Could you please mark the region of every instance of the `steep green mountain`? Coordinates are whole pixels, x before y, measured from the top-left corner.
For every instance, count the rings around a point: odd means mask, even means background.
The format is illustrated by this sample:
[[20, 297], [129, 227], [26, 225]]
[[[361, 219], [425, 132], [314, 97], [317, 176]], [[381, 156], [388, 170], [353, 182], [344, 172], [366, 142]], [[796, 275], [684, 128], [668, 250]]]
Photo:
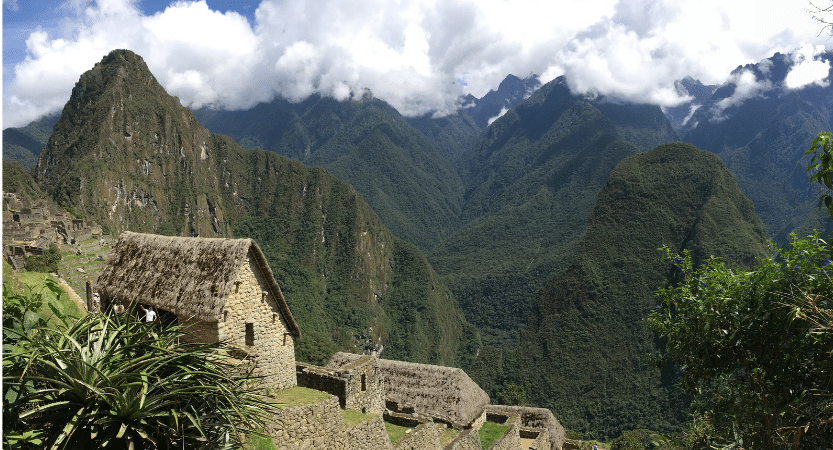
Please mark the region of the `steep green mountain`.
[[[807, 182], [806, 168], [810, 159], [803, 155], [818, 132], [833, 129], [833, 88], [813, 84], [792, 90], [786, 86], [785, 80], [794, 63], [790, 55], [775, 54], [772, 58], [735, 69], [733, 80], [716, 90], [697, 110], [682, 131], [684, 140], [720, 156], [737, 179], [742, 191], [751, 199], [770, 236], [781, 244], [785, 243], [790, 232], [795, 231], [805, 234], [815, 230], [833, 232], [832, 224], [816, 211], [818, 196], [817, 188]], [[754, 76], [757, 88], [750, 96], [748, 86], [740, 87], [737, 80], [743, 72]], [[821, 56], [821, 60], [831, 62], [833, 54], [827, 53]]]
[[465, 169], [461, 174], [466, 190], [461, 218], [466, 225], [429, 252], [429, 259], [457, 297], [469, 320], [482, 329], [485, 342], [501, 347], [513, 347], [519, 330], [526, 325], [531, 300], [552, 273], [565, 269], [577, 251], [596, 197], [611, 171], [619, 161], [640, 151], [640, 147], [677, 139], [658, 107], [621, 104], [603, 99], [592, 100], [572, 95], [562, 77], [543, 86], [524, 102], [509, 111], [485, 130], [484, 135], [463, 157]]
[[[644, 326], [643, 319], [654, 304], [652, 293], [675, 275], [672, 267], [661, 258], [660, 246], [690, 251], [696, 261], [719, 256], [731, 267], [742, 271], [754, 266], [757, 257], [766, 256], [765, 231], [750, 201], [741, 193], [734, 178], [717, 156], [684, 143], [671, 143], [623, 159], [610, 174], [595, 203], [580, 250], [568, 268], [550, 279], [539, 293], [531, 309], [529, 325], [523, 333], [517, 356], [510, 353], [493, 355], [475, 364], [493, 381], [499, 377], [524, 385], [529, 402], [551, 409], [567, 427], [602, 439], [618, 436], [622, 431], [643, 428], [666, 432], [685, 419], [685, 401], [677, 397], [670, 386], [663, 387], [660, 372], [643, 361], [659, 345]], [[496, 366], [489, 358], [502, 364], [502, 374], [484, 366]]]
[[[429, 249], [458, 226], [462, 189], [459, 178], [446, 161], [446, 157], [435, 147], [435, 142], [463, 146], [475, 131], [465, 131], [461, 137], [456, 129], [445, 133], [439, 129], [433, 142], [408, 123], [394, 108], [366, 92], [362, 97], [342, 101], [316, 95], [294, 105], [281, 98], [259, 105], [249, 111], [225, 111], [202, 109], [196, 112], [202, 123], [213, 131], [227, 134], [245, 146], [269, 150], [311, 165], [323, 167], [358, 190], [390, 229], [396, 234], [424, 249]], [[471, 126], [464, 121], [454, 124], [460, 127]]]
[[31, 122], [28, 126], [17, 128], [8, 128], [4, 130], [2, 137], [3, 159], [17, 162], [20, 166], [29, 171], [37, 162], [38, 156], [45, 145], [50, 135], [55, 124], [58, 120], [60, 116], [56, 114], [52, 115], [48, 115], [38, 120]]
[[466, 363], [465, 355], [476, 353], [478, 342], [477, 330], [467, 323], [449, 290], [442, 284], [423, 255], [414, 246], [392, 235], [354, 188], [320, 168], [312, 168], [272, 152], [243, 149], [227, 136], [210, 134], [178, 100], [168, 95], [149, 71], [142, 58], [127, 50], [116, 50], [81, 76], [33, 172], [38, 183], [61, 205], [98, 222], [114, 234], [127, 230], [183, 235], [250, 237], [258, 240], [305, 336], [296, 347], [298, 359], [322, 363], [336, 350], [382, 349], [386, 357], [452, 365]]

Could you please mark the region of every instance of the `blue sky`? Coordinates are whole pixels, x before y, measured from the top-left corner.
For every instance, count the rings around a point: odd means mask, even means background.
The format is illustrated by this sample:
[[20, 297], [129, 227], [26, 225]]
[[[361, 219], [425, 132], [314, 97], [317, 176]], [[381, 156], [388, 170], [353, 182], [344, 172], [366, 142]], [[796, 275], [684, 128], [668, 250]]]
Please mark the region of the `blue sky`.
[[[480, 97], [497, 86], [508, 73], [523, 77], [535, 74], [544, 82], [565, 74], [574, 93], [593, 92], [668, 106], [683, 101], [673, 82], [689, 75], [709, 84], [723, 84], [736, 66], [757, 62], [777, 52], [796, 54], [809, 78], [826, 74], [815, 56], [833, 43], [807, 11], [810, 2], [802, 0], [353, 0], [294, 0], [163, 2], [132, 0], [3, 0], [3, 127], [24, 125], [44, 114], [61, 110], [79, 76], [114, 48], [129, 48], [142, 56], [163, 87], [191, 107], [210, 105], [232, 109], [247, 108], [280, 95], [297, 101], [316, 91], [339, 99], [368, 88], [406, 115], [450, 113], [460, 107], [460, 97], [468, 92]], [[748, 93], [755, 94], [757, 80], [745, 78]]]

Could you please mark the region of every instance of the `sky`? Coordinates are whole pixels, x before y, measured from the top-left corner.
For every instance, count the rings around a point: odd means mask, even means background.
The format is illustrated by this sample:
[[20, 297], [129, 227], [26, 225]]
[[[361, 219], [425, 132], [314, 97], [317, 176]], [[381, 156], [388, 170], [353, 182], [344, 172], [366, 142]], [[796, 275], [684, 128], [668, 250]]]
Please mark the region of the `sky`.
[[[833, 40], [812, 17], [808, 0], [255, 0], [251, 1], [43, 0], [3, 0], [3, 128], [25, 125], [43, 115], [62, 110], [78, 77], [115, 48], [127, 48], [142, 56], [162, 86], [190, 107], [210, 106], [231, 109], [246, 109], [279, 96], [298, 101], [316, 92], [342, 99], [368, 89], [407, 116], [427, 114], [442, 115], [457, 111], [465, 94], [482, 97], [509, 74], [524, 77], [535, 75], [545, 82], [564, 74], [573, 93], [602, 94], [633, 101], [673, 106], [686, 100], [675, 88], [675, 81], [690, 75], [706, 84], [725, 84], [736, 66], [762, 61], [777, 52], [793, 54], [797, 64], [787, 81], [794, 88], [825, 79], [829, 64], [817, 60], [820, 51], [833, 48]], [[736, 74], [734, 80], [743, 83], [745, 94], [753, 95], [764, 87], [758, 80]], [[827, 6], [831, 0], [816, 0], [818, 6]]]

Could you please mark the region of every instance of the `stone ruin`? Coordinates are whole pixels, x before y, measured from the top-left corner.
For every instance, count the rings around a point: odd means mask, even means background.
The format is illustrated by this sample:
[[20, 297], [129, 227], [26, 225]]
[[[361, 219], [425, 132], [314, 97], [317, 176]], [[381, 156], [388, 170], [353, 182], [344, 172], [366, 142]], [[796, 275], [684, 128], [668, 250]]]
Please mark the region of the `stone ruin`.
[[[374, 356], [339, 352], [334, 355], [325, 367], [296, 362], [296, 375], [299, 386], [326, 392], [334, 396], [340, 408], [382, 415], [385, 422], [411, 428], [411, 433], [391, 447], [378, 438], [378, 430], [373, 432], [373, 445], [349, 446], [347, 435], [356, 439], [355, 430], [333, 431], [327, 434], [331, 440], [322, 436], [312, 437], [290, 433], [294, 437], [288, 442], [278, 443], [278, 448], [302, 448], [310, 442], [332, 448], [391, 448], [395, 450], [425, 449], [440, 450], [479, 450], [481, 446], [478, 430], [488, 421], [508, 426], [503, 436], [491, 446], [490, 450], [560, 450], [565, 442], [565, 430], [548, 409], [517, 406], [490, 405], [489, 396], [460, 369], [440, 366], [379, 359]], [[440, 445], [439, 436], [448, 427], [459, 431], [456, 437], [446, 445]], [[325, 417], [321, 411], [306, 415], [303, 421], [306, 427], [314, 430], [319, 427], [308, 416]], [[363, 425], [374, 430], [382, 425], [374, 420]], [[287, 433], [281, 430], [275, 438], [286, 439]]]
[[23, 257], [42, 255], [51, 243], [64, 244], [73, 244], [96, 237], [100, 237], [102, 233], [101, 227], [92, 222], [81, 219], [74, 219], [65, 211], [51, 206], [44, 200], [31, 201], [19, 197], [14, 193], [3, 193], [3, 255], [16, 271], [23, 268]]

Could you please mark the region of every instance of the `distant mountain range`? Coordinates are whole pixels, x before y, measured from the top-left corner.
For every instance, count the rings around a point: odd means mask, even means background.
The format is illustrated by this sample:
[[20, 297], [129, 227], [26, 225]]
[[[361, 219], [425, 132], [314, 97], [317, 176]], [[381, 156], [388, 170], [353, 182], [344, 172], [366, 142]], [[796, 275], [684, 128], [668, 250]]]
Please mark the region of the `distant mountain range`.
[[[163, 91], [137, 55], [117, 50], [80, 79], [62, 115], [4, 131], [4, 158], [12, 157], [32, 173], [39, 186], [57, 202], [115, 232], [126, 229], [185, 235], [254, 237], [261, 246], [309, 339], [298, 346], [302, 359], [321, 361], [337, 349], [382, 348], [386, 358], [463, 366], [493, 397], [512, 384], [523, 386], [530, 400], [553, 409], [569, 428], [609, 438], [630, 427], [669, 430], [682, 420], [685, 401], [669, 393], [670, 381], [638, 361], [656, 346], [640, 324], [655, 290], [672, 272], [659, 261], [658, 245], [693, 249], [701, 257], [720, 256], [742, 268], [763, 253], [766, 235], [783, 243], [790, 232], [833, 231], [833, 223], [816, 209], [817, 193], [807, 180], [804, 152], [817, 132], [832, 129], [833, 87], [813, 85], [793, 90], [783, 84], [793, 59], [780, 53], [757, 64], [737, 68], [727, 84], [711, 87], [687, 77], [676, 86], [692, 100], [673, 108], [623, 102], [608, 97], [573, 95], [562, 76], [542, 86], [536, 79], [511, 76], [482, 98], [466, 97], [462, 110], [445, 117], [405, 117], [367, 91], [342, 102], [317, 95], [295, 104], [280, 98], [245, 111], [188, 110]], [[753, 76], [758, 88], [750, 90], [738, 86]]]

